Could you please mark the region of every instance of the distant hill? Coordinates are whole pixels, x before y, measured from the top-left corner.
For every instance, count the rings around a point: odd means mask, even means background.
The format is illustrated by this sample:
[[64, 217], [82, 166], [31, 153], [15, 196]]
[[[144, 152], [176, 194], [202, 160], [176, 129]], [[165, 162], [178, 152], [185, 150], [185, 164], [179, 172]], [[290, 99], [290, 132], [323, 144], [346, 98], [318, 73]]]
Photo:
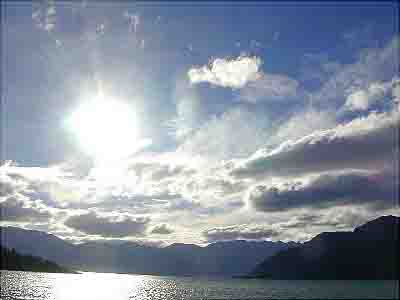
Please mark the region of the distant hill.
[[19, 253], [35, 255], [75, 269], [90, 271], [167, 275], [198, 275], [233, 276], [247, 274], [256, 266], [268, 257], [296, 243], [289, 243], [265, 241], [236, 241], [216, 242], [204, 247], [191, 244], [173, 244], [163, 248], [154, 247], [128, 242], [116, 244], [97, 242], [91, 242], [75, 245], [67, 242], [55, 236], [42, 232], [9, 227], [0, 227], [1, 233], [1, 244], [9, 248], [15, 248]]
[[16, 252], [15, 249], [8, 249], [0, 246], [0, 251], [1, 261], [0, 268], [1, 270], [26, 271], [38, 272], [59, 273], [71, 273], [71, 271], [66, 268], [62, 267], [57, 264], [39, 257], [27, 255], [22, 255]]
[[277, 279], [394, 279], [399, 278], [399, 218], [394, 216], [383, 216], [358, 227], [352, 232], [325, 232], [318, 235], [311, 240], [298, 247], [284, 250], [267, 259], [254, 269], [249, 276]]
[[76, 255], [75, 246], [55, 236], [41, 231], [29, 230], [13, 227], [0, 227], [0, 245], [1, 245], [10, 249], [14, 248], [18, 253], [42, 257], [48, 260], [50, 260], [62, 265], [68, 265], [71, 259]]

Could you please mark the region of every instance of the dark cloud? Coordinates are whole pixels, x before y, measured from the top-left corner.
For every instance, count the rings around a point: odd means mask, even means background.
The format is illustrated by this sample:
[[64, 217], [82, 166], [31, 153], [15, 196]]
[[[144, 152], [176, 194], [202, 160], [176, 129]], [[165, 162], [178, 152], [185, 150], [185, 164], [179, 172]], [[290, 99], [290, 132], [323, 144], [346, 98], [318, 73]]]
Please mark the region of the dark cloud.
[[151, 233], [154, 234], [170, 234], [174, 232], [174, 230], [170, 228], [167, 224], [163, 224], [156, 226], [152, 229]]
[[372, 114], [365, 118], [356, 119], [344, 125], [340, 125], [330, 130], [318, 131], [295, 141], [288, 141], [271, 151], [261, 149], [248, 159], [244, 161], [235, 162], [229, 166], [232, 175], [241, 178], [261, 178], [269, 176], [290, 176], [315, 172], [323, 172], [331, 170], [340, 170], [353, 168], [368, 169], [381, 168], [384, 163], [391, 164], [396, 163], [398, 146], [397, 136], [399, 125], [399, 115], [395, 112], [390, 113]]
[[147, 226], [150, 221], [150, 218], [137, 218], [135, 219], [126, 217], [118, 218], [104, 217], [97, 214], [93, 212], [90, 212], [86, 214], [72, 216], [67, 219], [64, 224], [69, 227], [88, 234], [95, 235], [99, 235], [105, 237], [116, 237], [137, 236], [141, 236], [145, 233]]
[[0, 211], [1, 221], [17, 222], [24, 222], [37, 223], [49, 221], [51, 214], [37, 203], [36, 202], [26, 201], [21, 200], [13, 196], [0, 203]]
[[212, 228], [202, 232], [203, 236], [210, 242], [221, 241], [226, 240], [249, 239], [266, 239], [275, 237], [279, 235], [279, 231], [276, 229], [266, 225], [265, 226], [249, 225], [236, 225], [232, 226]]
[[344, 204], [373, 204], [375, 208], [382, 208], [392, 207], [396, 205], [398, 198], [398, 177], [392, 172], [385, 172], [377, 173], [353, 171], [351, 172], [320, 175], [306, 182], [299, 181], [286, 183], [279, 186], [271, 186], [259, 185], [255, 187], [249, 192], [248, 198], [249, 204], [259, 211], [279, 211], [301, 207], [306, 207], [321, 208]]

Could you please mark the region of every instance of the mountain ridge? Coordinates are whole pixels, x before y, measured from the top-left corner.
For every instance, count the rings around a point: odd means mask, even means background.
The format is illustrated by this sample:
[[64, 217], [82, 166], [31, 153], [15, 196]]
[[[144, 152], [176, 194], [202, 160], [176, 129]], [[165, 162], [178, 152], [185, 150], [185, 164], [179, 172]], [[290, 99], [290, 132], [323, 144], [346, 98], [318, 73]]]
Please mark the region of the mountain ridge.
[[49, 261], [37, 256], [26, 255], [22, 255], [15, 251], [15, 248], [11, 249], [5, 248], [0, 245], [0, 258], [1, 256], [0, 265], [0, 270], [17, 271], [43, 272], [50, 273], [76, 273], [53, 262]]
[[63, 240], [57, 236], [34, 230], [26, 230], [15, 227], [0, 227], [1, 237], [1, 244], [16, 249], [25, 254], [40, 256], [66, 266], [76, 269], [88, 271], [164, 275], [206, 275], [225, 276], [240, 275], [248, 273], [268, 256], [293, 245], [281, 242], [240, 240], [216, 242], [203, 246], [192, 244], [175, 243], [164, 247], [158, 247], [129, 242], [117, 243], [88, 242], [76, 245]]
[[237, 240], [216, 242], [203, 246], [193, 244], [175, 243], [164, 247], [160, 247], [131, 242], [109, 243], [92, 241], [75, 245], [61, 239], [57, 236], [34, 230], [26, 230], [14, 227], [0, 227], [1, 237], [1, 244], [9, 248], [14, 248], [23, 254], [39, 256], [65, 266], [86, 271], [164, 275], [205, 275], [240, 276], [247, 273], [251, 277], [266, 277], [276, 279], [387, 279], [398, 278], [399, 271], [392, 266], [398, 263], [398, 235], [399, 217], [391, 216], [383, 216], [356, 227], [353, 231], [322, 232], [305, 243]]
[[400, 218], [393, 216], [383, 216], [359, 226], [350, 232], [323, 232], [298, 247], [283, 250], [268, 258], [260, 264], [250, 273], [248, 277], [265, 277], [273, 279], [388, 279], [399, 279], [398, 259], [399, 247], [398, 243], [399, 223]]

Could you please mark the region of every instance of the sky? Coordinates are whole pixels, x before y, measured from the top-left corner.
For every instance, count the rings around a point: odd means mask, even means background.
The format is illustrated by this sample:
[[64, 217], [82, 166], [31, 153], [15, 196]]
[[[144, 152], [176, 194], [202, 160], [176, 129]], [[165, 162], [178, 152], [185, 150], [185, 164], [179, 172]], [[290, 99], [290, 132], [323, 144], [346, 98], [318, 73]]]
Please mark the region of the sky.
[[74, 242], [126, 240], [161, 245], [178, 242], [199, 244], [236, 239], [259, 240], [306, 241], [322, 231], [352, 230], [356, 226], [381, 215], [398, 214], [398, 134], [400, 101], [398, 3], [385, 1], [344, 3], [324, 2], [297, 3], [285, 2], [200, 2], [196, 3], [75, 1], [1, 2], [1, 66], [2, 70], [0, 180], [1, 224], [45, 231]]

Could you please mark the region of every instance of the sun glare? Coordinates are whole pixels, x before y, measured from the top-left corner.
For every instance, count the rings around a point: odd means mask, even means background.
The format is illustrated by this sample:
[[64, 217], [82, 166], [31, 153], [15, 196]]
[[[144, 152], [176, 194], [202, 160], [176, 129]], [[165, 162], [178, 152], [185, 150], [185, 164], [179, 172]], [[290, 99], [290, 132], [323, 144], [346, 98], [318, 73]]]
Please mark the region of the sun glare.
[[82, 149], [89, 155], [93, 157], [96, 162], [105, 162], [122, 158], [135, 152], [147, 144], [148, 140], [141, 139], [139, 136], [137, 118], [131, 106], [124, 102], [117, 100], [98, 97], [81, 104], [71, 115], [67, 121], [67, 126], [76, 136]]

